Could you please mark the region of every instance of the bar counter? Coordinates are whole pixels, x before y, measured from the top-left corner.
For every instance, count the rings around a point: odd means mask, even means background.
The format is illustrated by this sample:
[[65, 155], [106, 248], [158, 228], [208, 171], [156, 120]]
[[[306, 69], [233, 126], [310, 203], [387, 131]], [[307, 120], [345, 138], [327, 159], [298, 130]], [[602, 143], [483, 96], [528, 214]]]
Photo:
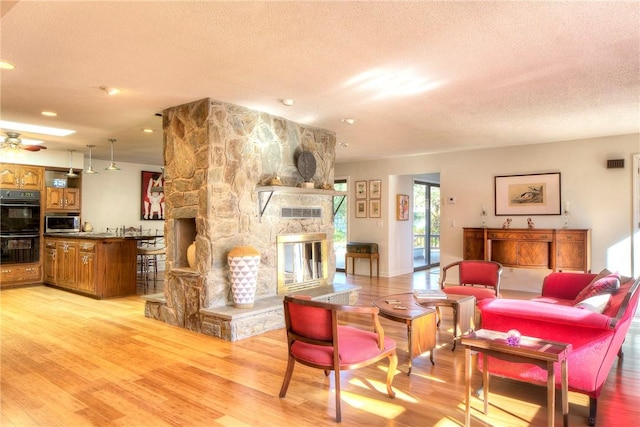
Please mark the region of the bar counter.
[[131, 295], [136, 293], [137, 258], [137, 241], [143, 239], [151, 239], [156, 236], [137, 235], [133, 234], [121, 236], [111, 233], [79, 232], [75, 233], [44, 233], [44, 267], [43, 282], [48, 285], [73, 292], [100, 299]]

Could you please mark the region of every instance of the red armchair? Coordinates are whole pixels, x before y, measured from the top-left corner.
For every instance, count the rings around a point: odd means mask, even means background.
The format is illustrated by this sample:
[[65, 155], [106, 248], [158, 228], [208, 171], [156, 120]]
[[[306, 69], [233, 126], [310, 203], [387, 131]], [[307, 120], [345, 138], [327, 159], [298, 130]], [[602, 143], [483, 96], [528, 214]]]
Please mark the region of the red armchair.
[[[493, 261], [471, 260], [465, 260], [452, 263], [444, 267], [441, 275], [440, 286], [443, 291], [448, 294], [471, 295], [475, 297], [477, 302], [487, 298], [499, 298], [500, 283], [500, 279], [503, 267], [500, 263]], [[445, 286], [448, 269], [458, 266], [459, 276], [459, 286]]]
[[[336, 421], [341, 422], [340, 375], [340, 371], [358, 368], [374, 363], [387, 357], [389, 361], [386, 383], [388, 395], [393, 398], [395, 394], [391, 384], [397, 367], [396, 342], [392, 339], [386, 338], [378, 318], [378, 311], [377, 307], [345, 306], [285, 296], [284, 303], [285, 324], [288, 344], [288, 364], [279, 396], [285, 398], [296, 361], [307, 366], [324, 370], [327, 376], [332, 369], [335, 375]], [[358, 313], [371, 315], [374, 333], [350, 326], [338, 325], [338, 316], [340, 312]]]
[[[500, 297], [500, 280], [503, 267], [500, 263], [494, 261], [472, 260], [464, 260], [449, 264], [443, 268], [440, 281], [440, 287], [444, 293], [451, 294], [471, 296], [475, 297], [477, 303], [485, 299], [492, 299]], [[446, 279], [448, 270], [458, 267], [459, 277], [459, 285], [455, 286], [446, 286]], [[475, 318], [476, 318], [475, 324], [479, 325], [481, 320], [478, 310], [476, 310]], [[440, 307], [436, 307], [436, 312], [439, 327], [441, 316], [440, 311]], [[455, 350], [455, 344], [452, 349]]]

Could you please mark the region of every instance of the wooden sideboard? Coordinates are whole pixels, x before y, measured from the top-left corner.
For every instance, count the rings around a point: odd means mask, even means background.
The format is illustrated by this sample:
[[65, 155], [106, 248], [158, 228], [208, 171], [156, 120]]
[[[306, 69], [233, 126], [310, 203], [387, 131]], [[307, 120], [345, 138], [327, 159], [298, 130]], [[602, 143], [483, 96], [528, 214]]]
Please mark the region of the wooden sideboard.
[[546, 268], [556, 271], [570, 270], [574, 271], [591, 272], [591, 230], [587, 229], [504, 229], [482, 228], [463, 228], [463, 259], [468, 260], [491, 260], [496, 261], [507, 267], [526, 268]]

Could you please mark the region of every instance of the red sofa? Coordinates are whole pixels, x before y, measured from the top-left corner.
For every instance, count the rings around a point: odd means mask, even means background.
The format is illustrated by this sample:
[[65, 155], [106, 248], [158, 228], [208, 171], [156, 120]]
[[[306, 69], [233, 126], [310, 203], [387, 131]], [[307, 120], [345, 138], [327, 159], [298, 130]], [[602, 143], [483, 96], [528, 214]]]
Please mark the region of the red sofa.
[[[482, 328], [505, 332], [516, 328], [522, 335], [569, 343], [573, 346], [568, 359], [568, 390], [588, 395], [590, 399], [588, 423], [591, 427], [595, 425], [597, 403], [602, 387], [617, 356], [622, 357], [621, 348], [638, 304], [640, 279], [621, 277], [619, 288], [612, 292], [608, 304], [602, 313], [575, 306], [577, 297], [583, 289], [593, 282], [597, 274], [569, 273], [551, 273], [543, 282], [542, 295], [532, 300], [497, 299], [480, 301], [478, 305], [481, 315]], [[490, 374], [546, 386], [546, 371], [533, 365], [500, 361], [490, 364]], [[560, 367], [556, 368], [556, 387], [560, 388]], [[482, 371], [482, 357], [478, 358], [478, 367]]]

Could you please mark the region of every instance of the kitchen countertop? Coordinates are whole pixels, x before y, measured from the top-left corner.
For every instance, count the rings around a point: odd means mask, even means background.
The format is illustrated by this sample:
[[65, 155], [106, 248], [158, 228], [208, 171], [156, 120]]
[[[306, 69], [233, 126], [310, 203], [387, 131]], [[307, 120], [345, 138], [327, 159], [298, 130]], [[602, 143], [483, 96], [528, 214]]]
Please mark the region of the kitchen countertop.
[[45, 237], [71, 238], [92, 239], [123, 239], [140, 240], [153, 239], [157, 237], [154, 235], [126, 234], [124, 236], [113, 234], [115, 233], [97, 232], [57, 232], [55, 233], [44, 233]]

